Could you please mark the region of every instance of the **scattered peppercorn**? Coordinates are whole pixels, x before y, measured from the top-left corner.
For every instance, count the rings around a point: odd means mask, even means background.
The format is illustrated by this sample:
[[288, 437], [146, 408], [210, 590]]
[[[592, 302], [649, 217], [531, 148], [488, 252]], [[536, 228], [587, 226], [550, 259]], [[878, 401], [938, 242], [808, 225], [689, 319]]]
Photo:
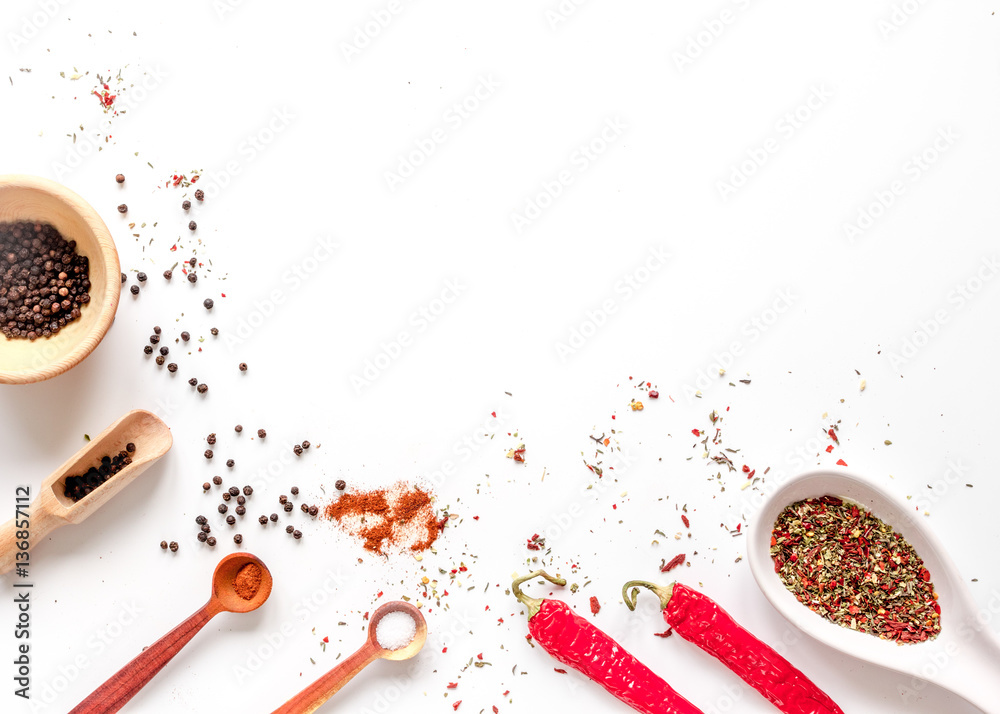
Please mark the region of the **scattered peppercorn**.
[[265, 438], [266, 436], [266, 431], [263, 429], [258, 429], [258, 430], [257, 434], [259, 438]]
[[144, 345], [144, 352], [147, 356], [148, 355], [152, 354], [154, 348], [150, 345], [146, 345], [145, 347]]
[[204, 452], [205, 459], [212, 459], [215, 453], [211, 450], [209, 449]]
[[232, 498], [228, 491], [224, 491], [221, 495], [223, 500], [227, 502]]
[[279, 503], [283, 505], [288, 502], [288, 497], [285, 495], [280, 495], [278, 499]]
[[169, 363], [167, 366], [168, 371], [171, 373], [176, 373], [178, 369], [178, 365], [175, 363]]
[[205, 523], [201, 525], [201, 531], [207, 534], [211, 532], [211, 527], [209, 524]]
[[293, 447], [293, 451], [296, 456], [300, 456], [303, 452], [302, 446], [297, 444]]
[[127, 281], [127, 277], [125, 273], [123, 271], [121, 274], [121, 284], [123, 284]]
[[160, 545], [161, 549], [162, 549], [166, 550], [168, 547], [168, 543], [165, 541], [161, 541]]
[[247, 485], [242, 488], [244, 496], [250, 496], [253, 492], [253, 488], [249, 485]]
[[188, 210], [189, 210], [191, 206], [191, 202], [188, 200], [184, 200], [181, 205], [183, 210], [187, 211]]
[[[155, 344], [154, 345], [159, 343], [160, 339], [159, 333], [154, 333], [154, 334], [150, 336], [149, 340], [151, 344]], [[154, 332], [155, 330], [157, 328], [154, 328]]]
[[238, 505], [235, 510], [236, 514], [240, 516], [241, 516], [245, 515], [246, 511], [245, 506], [243, 505]]
[[216, 442], [217, 438], [215, 433], [210, 433], [206, 438], [207, 443], [210, 445], [214, 445]]
[[284, 504], [284, 511], [286, 512], [290, 512], [293, 510], [294, 506], [291, 502], [287, 502], [289, 503]]
[[215, 546], [217, 542], [215, 537], [209, 537], [207, 540], [207, 545], [211, 547]]
[[218, 510], [220, 514], [226, 514], [228, 510], [228, 506], [224, 503], [223, 503], [218, 506]]
[[193, 231], [197, 229], [197, 225], [195, 221], [190, 221], [188, 225], [189, 230]]
[[309, 511], [309, 507], [306, 503], [302, 503], [300, 506], [300, 510], [304, 513], [308, 513]]
[[299, 530], [294, 530], [292, 534], [294, 539], [298, 540], [302, 538], [303, 533]]
[[261, 515], [258, 520], [261, 525], [266, 525], [268, 521], [268, 519], [266, 515]]
[[147, 275], [143, 272], [139, 271], [137, 275], [137, 279], [140, 283], [144, 283], [147, 279]]
[[236, 520], [235, 516], [231, 515], [228, 515], [226, 519], [227, 524], [231, 526], [235, 524]]
[[197, 386], [197, 391], [201, 394], [205, 394], [208, 390], [208, 385], [204, 383], [202, 383]]
[[119, 205], [117, 209], [119, 213], [123, 214], [127, 213], [128, 209], [127, 205], [123, 203]]
[[234, 429], [236, 433], [241, 433], [243, 429], [242, 425], [238, 424], [236, 425], [235, 425]]
[[208, 537], [206, 533], [200, 531], [197, 535], [197, 539], [201, 542], [206, 542]]
[[290, 491], [292, 495], [298, 495], [299, 493], [299, 488], [296, 486], [292, 486], [294, 487], [291, 487]]
[[239, 495], [240, 491], [238, 487], [233, 486], [228, 489], [228, 493], [232, 496], [235, 497]]
[[159, 366], [163, 366], [165, 362], [165, 357], [161, 355], [158, 355], [155, 359], [156, 364]]
[[241, 372], [245, 372], [249, 369], [246, 363], [240, 363], [239, 365], [239, 369]]
[[234, 542], [238, 545], [242, 543], [243, 539], [242, 535], [238, 533], [234, 535]]
[[277, 522], [278, 520], [278, 514], [273, 512], [270, 516], [270, 520], [273, 522]]
[[187, 278], [190, 283], [196, 283], [197, 281], [197, 274], [193, 272], [189, 273], [188, 272]]
[[304, 440], [301, 445], [303, 449], [309, 449], [311, 445], [311, 444], [308, 440]]
[[169, 545], [169, 549], [173, 552], [177, 552], [179, 548], [179, 544], [175, 541], [171, 541]]
[[167, 356], [169, 353], [169, 349], [168, 347], [164, 345], [159, 348], [159, 353], [164, 356]]
[[203, 525], [207, 523], [207, 518], [202, 515], [198, 515], [195, 520], [198, 525]]
[[132, 295], [138, 295], [140, 291], [140, 289], [138, 285], [133, 285], [130, 287], [130, 291]]
[[197, 266], [197, 261], [196, 257], [191, 257], [188, 262], [189, 265], [193, 268]]
[[294, 526], [290, 525], [288, 525], [285, 530], [287, 534], [292, 534], [294, 530]]
[[184, 342], [188, 342], [190, 339], [190, 333], [186, 331], [183, 331], [180, 336], [181, 338]]
[[216, 485], [221, 485], [223, 481], [221, 477], [222, 476], [214, 476], [213, 479], [213, 483]]
[[235, 461], [232, 459], [228, 459], [226, 463], [227, 467], [231, 468], [235, 466]]
[[314, 517], [318, 515], [319, 510], [318, 506], [314, 505], [313, 505], [309, 507], [308, 511], [310, 516]]
[[169, 282], [172, 278], [172, 270], [168, 269], [163, 272], [163, 277]]
[[125, 179], [124, 175], [120, 173], [118, 174], [117, 174], [115, 178], [116, 182], [120, 184], [124, 183]]
[[203, 201], [205, 196], [204, 191], [200, 189], [197, 189], [194, 194], [195, 198], [199, 201]]
[[211, 486], [209, 482], [204, 482], [203, 485], [203, 490], [207, 492], [209, 489], [210, 491]]
[[208, 310], [212, 309], [214, 305], [214, 301], [210, 298], [206, 298], [203, 303], [204, 307]]
[[341, 491], [345, 490], [346, 486], [346, 482], [342, 479], [338, 479], [335, 484], [335, 488], [340, 491]]
[[193, 377], [188, 380], [189, 385], [194, 386], [196, 386], [198, 382], [197, 378]]
[[218, 336], [219, 332], [218, 328], [214, 327], [213, 327], [211, 328], [210, 329], [210, 333], [214, 336]]

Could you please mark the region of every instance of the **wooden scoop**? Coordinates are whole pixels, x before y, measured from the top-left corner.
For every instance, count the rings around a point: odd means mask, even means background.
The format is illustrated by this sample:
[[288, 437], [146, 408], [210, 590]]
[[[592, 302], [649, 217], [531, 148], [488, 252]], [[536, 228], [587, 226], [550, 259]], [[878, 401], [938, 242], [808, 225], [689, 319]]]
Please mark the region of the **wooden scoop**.
[[[368, 629], [368, 636], [364, 645], [357, 651], [276, 710], [273, 714], [310, 714], [318, 709], [364, 668], [377, 659], [400, 660], [408, 659], [416, 655], [424, 645], [427, 635], [426, 622], [419, 610], [411, 604], [403, 601], [392, 601], [382, 605], [371, 616]], [[377, 641], [377, 627], [379, 622], [386, 614], [403, 611], [410, 616], [416, 624], [416, 631], [410, 643], [398, 649], [390, 650], [383, 648]]]
[[[155, 415], [147, 411], [137, 410], [130, 412], [114, 423], [45, 479], [34, 501], [30, 506], [25, 502], [15, 518], [0, 527], [0, 574], [9, 572], [17, 564], [27, 560], [26, 553], [55, 529], [68, 524], [79, 524], [109, 500], [170, 449], [172, 437], [168, 427]], [[101, 457], [117, 455], [130, 442], [136, 446], [131, 463], [76, 503], [65, 495], [65, 483], [67, 476], [85, 474], [90, 467], [100, 466]], [[26, 520], [30, 524], [27, 550], [19, 548], [18, 544], [25, 540], [17, 537], [17, 522]], [[29, 487], [17, 488], [16, 496], [30, 496]]]
[[[247, 553], [234, 553], [224, 557], [217, 566], [213, 576], [211, 597], [205, 605], [164, 637], [145, 649], [71, 711], [70, 714], [101, 714], [119, 711], [132, 698], [219, 612], [245, 613], [258, 609], [268, 598], [272, 588], [272, 577], [265, 565], [254, 555]], [[261, 580], [257, 590], [250, 599], [244, 599], [235, 592], [234, 580], [241, 569], [251, 563], [257, 564], [261, 571]]]

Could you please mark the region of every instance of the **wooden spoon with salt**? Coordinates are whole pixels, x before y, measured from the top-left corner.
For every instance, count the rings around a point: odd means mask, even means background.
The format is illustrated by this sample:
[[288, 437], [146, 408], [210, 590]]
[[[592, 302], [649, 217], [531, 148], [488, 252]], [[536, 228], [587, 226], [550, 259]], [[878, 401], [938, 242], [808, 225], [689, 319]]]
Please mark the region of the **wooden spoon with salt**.
[[69, 714], [101, 714], [118, 711], [148, 683], [213, 617], [221, 612], [245, 613], [257, 609], [268, 599], [272, 586], [272, 575], [260, 559], [250, 553], [234, 553], [224, 557], [215, 569], [212, 582], [212, 593], [208, 602], [190, 617], [162, 638], [144, 650], [72, 710]]

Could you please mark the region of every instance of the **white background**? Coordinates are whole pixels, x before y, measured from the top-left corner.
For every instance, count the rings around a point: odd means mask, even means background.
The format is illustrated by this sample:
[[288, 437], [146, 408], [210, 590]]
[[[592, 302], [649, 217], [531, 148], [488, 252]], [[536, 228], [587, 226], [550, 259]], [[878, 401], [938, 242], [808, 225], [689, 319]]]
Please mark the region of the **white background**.
[[[659, 560], [686, 551], [692, 566], [673, 573], [717, 600], [754, 633], [783, 650], [848, 712], [974, 712], [962, 699], [930, 686], [904, 699], [909, 680], [851, 659], [794, 633], [755, 588], [736, 527], [750, 528], [768, 478], [839, 459], [922, 506], [985, 611], [1000, 597], [995, 459], [997, 280], [975, 283], [977, 271], [996, 255], [999, 55], [994, 3], [840, 3], [719, 2], [695, 8], [646, 3], [505, 3], [326, 4], [297, 2], [60, 3], [13, 0], [3, 8], [0, 86], [3, 170], [58, 179], [93, 203], [113, 232], [131, 286], [139, 269], [151, 277], [138, 299], [124, 291], [115, 326], [90, 359], [57, 380], [2, 391], [3, 488], [38, 483], [92, 435], [131, 408], [151, 408], [173, 427], [174, 450], [98, 514], [36, 548], [33, 563], [33, 709], [4, 689], [4, 710], [64, 712], [205, 601], [214, 563], [235, 548], [225, 524], [214, 552], [195, 540], [197, 513], [220, 519], [199, 485], [237, 459], [227, 484], [259, 483], [242, 533], [276, 578], [272, 599], [257, 613], [219, 616], [127, 707], [128, 711], [270, 711], [362, 643], [362, 614], [386, 597], [422, 600], [433, 635], [413, 664], [376, 663], [336, 697], [342, 711], [461, 711], [537, 711], [560, 705], [617, 713], [627, 708], [525, 642], [526, 618], [505, 588], [529, 567], [525, 539], [548, 532], [546, 566], [587, 587], [556, 594], [589, 616], [590, 594], [605, 607], [594, 620], [704, 710], [768, 712], [772, 705], [688, 642], [651, 637], [663, 628], [648, 594], [633, 615], [619, 603], [626, 578], [660, 579]], [[372, 557], [326, 522], [303, 523], [300, 543], [254, 521], [294, 484], [316, 503], [340, 476], [358, 488], [424, 478], [456, 519], [426, 559]], [[714, 408], [724, 415], [723, 439], [765, 481], [741, 491], [742, 474], [722, 473], [723, 492], [694, 437]], [[200, 226], [193, 237], [179, 203], [192, 191], [161, 187], [170, 173], [204, 170], [209, 199], [191, 211]], [[587, 492], [595, 436], [615, 428], [618, 466]], [[125, 113], [107, 120], [92, 95], [96, 76], [121, 73]], [[180, 369], [173, 377], [140, 352], [153, 325], [161, 325]], [[160, 274], [193, 250], [212, 265], [195, 286]], [[844, 228], [898, 180], [893, 203], [853, 239]], [[2, 663], [14, 656], [14, 608], [8, 598], [0, 613]], [[172, 341], [182, 328], [205, 337], [214, 324], [222, 333], [191, 356]], [[438, 604], [421, 596], [425, 574], [451, 593]], [[323, 446], [286, 465], [288, 448], [304, 438]], [[839, 421], [840, 446], [828, 455], [822, 432]], [[676, 543], [682, 505], [687, 503], [692, 537]], [[403, 330], [411, 340], [390, 361], [383, 353]], [[201, 457], [211, 431], [220, 435], [213, 464]], [[504, 453], [524, 441], [528, 463], [515, 465]], [[435, 303], [449, 280], [461, 286], [451, 304]], [[644, 273], [651, 250], [662, 248], [671, 258]], [[652, 381], [662, 396], [654, 403], [632, 385]], [[399, 184], [386, 177], [411, 161], [420, 164]], [[212, 386], [202, 399], [185, 382], [192, 375]], [[368, 359], [387, 367], [361, 386]], [[782, 294], [793, 296], [781, 315], [767, 311]], [[160, 539], [180, 541], [177, 555], [159, 550]], [[492, 666], [464, 668], [479, 652]], [[441, 307], [431, 324], [412, 316]], [[440, 572], [467, 566], [456, 583]], [[326, 237], [338, 247], [314, 259]]]

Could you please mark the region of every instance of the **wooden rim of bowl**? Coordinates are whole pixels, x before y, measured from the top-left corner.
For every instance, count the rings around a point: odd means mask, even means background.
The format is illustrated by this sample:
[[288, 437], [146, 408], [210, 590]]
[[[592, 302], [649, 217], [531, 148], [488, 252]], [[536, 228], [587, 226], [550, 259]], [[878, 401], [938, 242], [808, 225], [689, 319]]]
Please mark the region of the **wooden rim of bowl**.
[[7, 371], [0, 369], [0, 384], [25, 384], [42, 381], [62, 374], [80, 362], [94, 350], [104, 337], [113, 322], [120, 298], [121, 284], [117, 277], [121, 272], [118, 252], [110, 231], [96, 210], [74, 191], [54, 181], [40, 177], [20, 174], [0, 175], [0, 189], [15, 188], [34, 190], [48, 195], [67, 205], [89, 228], [96, 239], [108, 278], [103, 301], [97, 307], [100, 316], [90, 331], [86, 333], [69, 354], [55, 361], [31, 370]]

